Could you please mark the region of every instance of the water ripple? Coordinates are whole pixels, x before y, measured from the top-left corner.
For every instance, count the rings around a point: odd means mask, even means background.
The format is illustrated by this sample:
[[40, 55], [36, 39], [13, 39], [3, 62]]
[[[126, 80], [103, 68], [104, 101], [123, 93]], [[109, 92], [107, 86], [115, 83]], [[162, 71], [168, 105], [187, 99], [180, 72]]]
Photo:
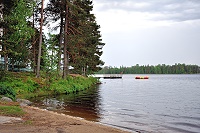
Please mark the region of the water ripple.
[[190, 127], [199, 128], [200, 131], [200, 125], [196, 124], [187, 123], [181, 122], [173, 122], [172, 124], [176, 125], [180, 125]]
[[128, 116], [131, 117], [138, 118], [149, 117], [147, 115], [143, 114], [134, 114], [120, 113], [115, 113], [118, 115]]
[[53, 97], [47, 97], [48, 99], [43, 98], [31, 99], [37, 103], [36, 106], [40, 105], [43, 109], [45, 106], [52, 107], [56, 107], [60, 112], [60, 107], [64, 107], [63, 111], [70, 115], [81, 117], [86, 119], [103, 123], [124, 129], [132, 131], [137, 131], [141, 133], [149, 133], [147, 132], [156, 133], [175, 133], [179, 132], [184, 133], [200, 133], [200, 106], [200, 75], [149, 75], [151, 80], [134, 80], [135, 75], [123, 75], [123, 80], [106, 80], [106, 84], [104, 79], [101, 81], [105, 84], [101, 84], [95, 87], [79, 93], [68, 95], [64, 95]]
[[168, 129], [172, 130], [172, 133], [174, 130], [174, 132], [187, 133], [198, 133], [200, 132], [192, 131], [188, 130], [176, 127], [166, 126], [162, 126]]

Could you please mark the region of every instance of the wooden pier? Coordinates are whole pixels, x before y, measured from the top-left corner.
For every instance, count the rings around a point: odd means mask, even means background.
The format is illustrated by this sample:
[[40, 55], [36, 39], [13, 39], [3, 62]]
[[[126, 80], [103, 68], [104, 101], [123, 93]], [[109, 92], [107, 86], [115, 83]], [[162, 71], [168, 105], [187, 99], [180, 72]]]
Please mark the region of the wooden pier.
[[92, 76], [98, 78], [111, 79], [121, 79], [123, 74], [96, 74]]

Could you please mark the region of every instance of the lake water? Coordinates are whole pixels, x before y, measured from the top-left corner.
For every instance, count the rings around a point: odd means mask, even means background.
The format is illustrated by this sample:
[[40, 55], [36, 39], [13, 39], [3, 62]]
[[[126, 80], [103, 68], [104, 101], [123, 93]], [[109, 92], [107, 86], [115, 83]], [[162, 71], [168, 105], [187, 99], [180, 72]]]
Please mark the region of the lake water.
[[134, 75], [123, 75], [123, 79], [100, 79], [102, 84], [79, 93], [68, 95], [62, 95], [54, 97], [42, 97], [35, 99], [31, 99], [31, 101], [35, 102], [35, 106], [43, 108], [78, 117], [116, 127], [133, 132], [138, 131], [146, 133], [175, 133], [200, 133], [200, 75], [146, 75], [150, 78], [146, 80], [136, 80]]

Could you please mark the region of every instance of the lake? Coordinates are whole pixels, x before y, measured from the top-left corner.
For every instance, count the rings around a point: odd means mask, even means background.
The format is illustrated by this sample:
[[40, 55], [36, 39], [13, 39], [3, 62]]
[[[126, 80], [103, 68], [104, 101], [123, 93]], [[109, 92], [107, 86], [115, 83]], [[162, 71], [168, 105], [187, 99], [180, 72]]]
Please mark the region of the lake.
[[138, 131], [146, 133], [150, 132], [159, 133], [169, 133], [173, 132], [182, 133], [200, 133], [200, 74], [195, 75], [138, 75], [141, 76], [149, 76], [149, 79], [135, 79], [135, 75], [123, 75], [123, 79], [100, 79], [101, 84], [85, 91], [74, 94], [46, 97], [40, 97], [35, 99], [31, 99], [35, 104], [33, 105], [38, 107], [56, 111], [65, 114], [83, 118], [87, 120], [93, 121], [127, 130], [133, 132]]

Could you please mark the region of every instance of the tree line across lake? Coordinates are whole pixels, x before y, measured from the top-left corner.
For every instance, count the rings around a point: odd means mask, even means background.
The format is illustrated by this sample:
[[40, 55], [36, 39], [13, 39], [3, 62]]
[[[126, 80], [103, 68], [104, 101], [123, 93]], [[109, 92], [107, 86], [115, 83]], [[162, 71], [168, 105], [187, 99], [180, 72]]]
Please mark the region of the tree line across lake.
[[136, 64], [135, 66], [127, 67], [122, 66], [118, 68], [116, 67], [109, 67], [107, 66], [105, 67], [96, 74], [100, 74], [133, 74], [195, 74], [200, 73], [200, 67], [197, 65], [192, 65], [180, 64], [181, 63], [173, 65], [159, 64], [154, 66], [152, 65], [142, 65]]

